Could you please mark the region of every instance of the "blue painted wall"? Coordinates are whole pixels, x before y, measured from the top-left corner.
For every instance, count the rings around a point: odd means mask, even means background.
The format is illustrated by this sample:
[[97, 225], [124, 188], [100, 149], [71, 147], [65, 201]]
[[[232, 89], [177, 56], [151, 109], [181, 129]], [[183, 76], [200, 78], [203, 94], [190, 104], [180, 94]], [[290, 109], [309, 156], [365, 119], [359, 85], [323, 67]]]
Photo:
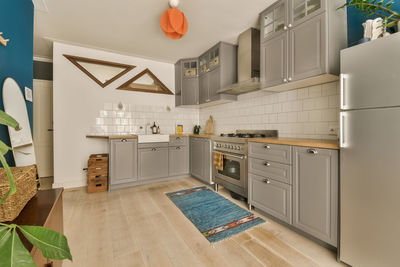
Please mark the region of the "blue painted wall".
[[[358, 43], [358, 42], [363, 36], [364, 30], [362, 25], [366, 20], [366, 18], [360, 16], [360, 14], [355, 14], [355, 13], [357, 9], [353, 6], [349, 7], [347, 11], [348, 15], [348, 46], [352, 46]], [[395, 2], [394, 0], [394, 6], [393, 10], [400, 12], [400, 1], [396, 0]], [[388, 3], [388, 0], [384, 1]], [[349, 0], [346, 1], [349, 2]]]
[[[31, 0], [0, 0], [0, 32], [3, 32], [3, 37], [10, 40], [6, 48], [0, 44], [0, 87], [1, 91], [0, 98], [0, 109], [4, 110], [2, 98], [2, 89], [5, 78], [10, 77], [14, 78], [21, 88], [22, 92], [26, 86], [32, 89], [33, 85], [33, 36], [34, 14], [34, 7]], [[7, 128], [4, 126], [0, 126], [0, 139], [9, 144], [9, 137]], [[30, 121], [32, 129], [33, 113], [33, 106], [31, 102], [26, 102]], [[7, 159], [10, 164], [15, 164], [11, 153], [7, 153]]]

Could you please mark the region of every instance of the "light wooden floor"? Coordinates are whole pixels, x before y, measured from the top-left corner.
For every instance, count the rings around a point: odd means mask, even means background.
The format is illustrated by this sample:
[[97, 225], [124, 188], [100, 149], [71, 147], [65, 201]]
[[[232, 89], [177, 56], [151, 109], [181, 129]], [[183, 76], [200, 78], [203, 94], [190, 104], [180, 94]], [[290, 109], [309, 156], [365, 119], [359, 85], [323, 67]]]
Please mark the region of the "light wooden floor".
[[[269, 219], [263, 224], [231, 238], [212, 245], [203, 237], [197, 229], [163, 193], [199, 186], [204, 184], [192, 178], [178, 180], [134, 187], [105, 193], [87, 194], [84, 189], [64, 192], [64, 229], [69, 241], [74, 262], [65, 262], [63, 266], [95, 267], [108, 266], [126, 267], [131, 266], [152, 266], [156, 267], [171, 266], [193, 267], [200, 266], [214, 266], [223, 267], [242, 266], [246, 267], [253, 266], [343, 266], [337, 263], [335, 254]], [[220, 193], [231, 199], [227, 191], [221, 189]], [[232, 200], [244, 208], [246, 204]]]

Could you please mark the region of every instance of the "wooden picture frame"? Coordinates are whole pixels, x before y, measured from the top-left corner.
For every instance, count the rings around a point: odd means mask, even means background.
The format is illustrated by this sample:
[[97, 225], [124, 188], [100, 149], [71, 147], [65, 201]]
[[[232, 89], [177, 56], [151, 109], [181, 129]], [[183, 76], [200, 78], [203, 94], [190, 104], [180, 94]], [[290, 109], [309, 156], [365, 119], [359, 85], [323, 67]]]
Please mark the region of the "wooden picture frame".
[[[136, 66], [131, 65], [101, 60], [95, 59], [76, 56], [64, 54], [62, 55], [65, 57], [73, 64], [90, 78], [103, 88], [110, 84], [122, 76], [135, 68]], [[103, 83], [93, 74], [79, 63], [79, 62], [83, 62], [101, 65], [114, 67], [123, 68], [124, 70], [110, 79]]]
[[[151, 93], [174, 95], [168, 88], [165, 84], [160, 81], [147, 67], [146, 69], [141, 72], [134, 77], [123, 84], [119, 87], [118, 86], [117, 90], [125, 90], [142, 92]], [[158, 88], [162, 89], [160, 90], [152, 90], [151, 86], [145, 85], [139, 85], [141, 84], [134, 85], [134, 81], [138, 80], [141, 77], [145, 75], [146, 74], [147, 74], [159, 85]]]

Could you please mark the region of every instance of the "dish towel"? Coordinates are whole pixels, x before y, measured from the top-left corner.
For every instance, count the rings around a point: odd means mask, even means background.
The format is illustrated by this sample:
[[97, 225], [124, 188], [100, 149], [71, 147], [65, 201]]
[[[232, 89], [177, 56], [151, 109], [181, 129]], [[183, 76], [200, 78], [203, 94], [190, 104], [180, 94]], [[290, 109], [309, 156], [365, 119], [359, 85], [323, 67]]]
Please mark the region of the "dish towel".
[[223, 171], [223, 154], [219, 152], [214, 152], [214, 162], [213, 160], [214, 165], [216, 168], [216, 170]]

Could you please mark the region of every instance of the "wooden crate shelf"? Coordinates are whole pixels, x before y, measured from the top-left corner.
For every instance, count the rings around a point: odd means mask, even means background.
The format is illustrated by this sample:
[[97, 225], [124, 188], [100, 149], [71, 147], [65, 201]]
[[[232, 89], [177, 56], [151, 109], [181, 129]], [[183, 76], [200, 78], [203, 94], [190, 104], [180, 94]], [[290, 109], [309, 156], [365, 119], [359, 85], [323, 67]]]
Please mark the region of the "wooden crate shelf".
[[88, 164], [88, 168], [87, 181], [88, 185], [87, 189], [88, 193], [101, 192], [107, 191], [108, 187], [108, 154], [94, 154], [89, 157]]

